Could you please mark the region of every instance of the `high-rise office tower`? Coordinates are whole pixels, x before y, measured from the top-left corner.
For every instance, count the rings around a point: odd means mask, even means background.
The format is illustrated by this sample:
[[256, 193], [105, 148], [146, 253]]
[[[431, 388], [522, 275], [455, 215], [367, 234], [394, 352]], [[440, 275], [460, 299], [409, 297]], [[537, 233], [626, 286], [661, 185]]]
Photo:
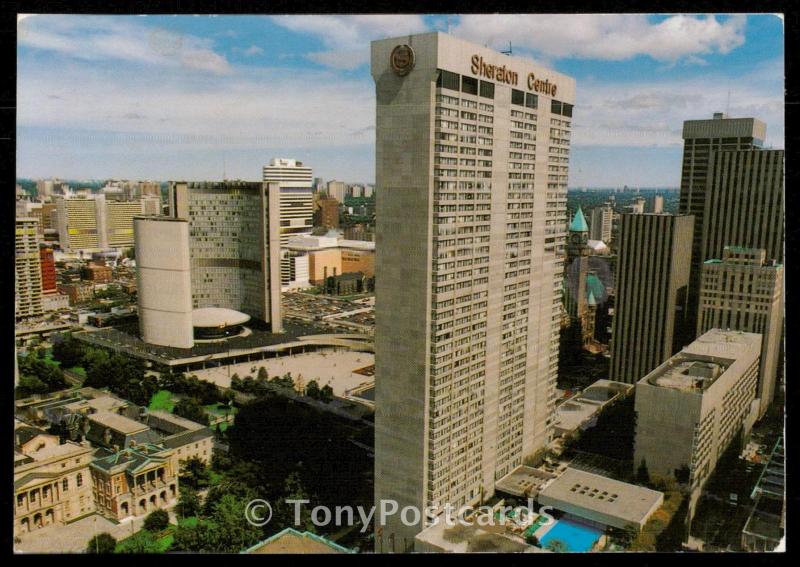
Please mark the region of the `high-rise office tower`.
[[[710, 158], [715, 151], [744, 150], [751, 150], [762, 146], [766, 133], [766, 125], [760, 120], [753, 118], [729, 118], [719, 111], [710, 119], [684, 121], [683, 128], [684, 149], [683, 156], [679, 208], [679, 213], [694, 215], [695, 223], [693, 240], [689, 295], [688, 318], [692, 327], [696, 324], [701, 268], [704, 259], [702, 249], [703, 243], [707, 195], [714, 207], [715, 196], [709, 194]], [[721, 249], [712, 257], [720, 257]], [[722, 246], [736, 243], [723, 243]]]
[[701, 260], [720, 258], [726, 246], [765, 249], [767, 260], [783, 261], [784, 234], [783, 223], [784, 150], [753, 150], [712, 151], [709, 163], [706, 200], [704, 210]]
[[42, 294], [57, 293], [57, 279], [54, 258], [53, 249], [46, 246], [41, 246], [39, 251], [40, 253], [40, 268], [42, 280]]
[[612, 234], [612, 226], [613, 210], [611, 207], [603, 205], [592, 210], [590, 220], [590, 238], [593, 240], [599, 240], [609, 244]]
[[282, 159], [276, 158], [271, 160], [269, 165], [263, 168], [263, 182], [278, 182], [280, 189], [280, 245], [285, 247], [290, 237], [305, 234], [310, 234], [313, 228], [313, 187], [312, 168], [303, 166], [302, 162], [291, 159]]
[[344, 182], [332, 180], [327, 183], [327, 194], [341, 203], [343, 203], [346, 195], [347, 187]]
[[663, 212], [664, 206], [664, 199], [663, 195], [657, 194], [652, 196], [651, 212], [658, 214]]
[[119, 249], [132, 248], [134, 244], [133, 218], [143, 214], [144, 204], [142, 200], [138, 200], [128, 201], [125, 200], [121, 201], [105, 201], [106, 229], [106, 239], [105, 243], [106, 247]]
[[[440, 511], [445, 504], [474, 504], [493, 495], [495, 484], [551, 439], [557, 369], [566, 214], [566, 188], [575, 80], [525, 59], [511, 56], [437, 32], [372, 42], [372, 73], [376, 86], [376, 168], [377, 204], [376, 279], [376, 357], [375, 498]], [[395, 516], [376, 539], [376, 550], [408, 550], [424, 523], [407, 527]]]
[[689, 329], [685, 320], [693, 225], [694, 220], [691, 215], [621, 214], [618, 240], [618, 255], [615, 280], [616, 284], [615, 312], [612, 325], [610, 375], [611, 380], [634, 383], [693, 339], [693, 329]]
[[75, 197], [56, 197], [57, 215], [57, 222], [59, 233], [59, 242], [62, 249], [69, 252], [86, 251], [100, 251], [103, 247], [103, 239], [104, 227], [98, 226], [105, 217], [100, 210], [102, 206], [100, 202], [104, 202], [104, 196], [96, 194], [95, 198]]
[[42, 279], [39, 246], [37, 236], [37, 220], [32, 218], [17, 218], [15, 230], [15, 295], [16, 311], [15, 315], [17, 319], [41, 315], [43, 311], [42, 304]]
[[169, 217], [138, 217], [134, 218], [138, 313], [141, 337], [146, 343], [177, 348], [189, 348], [193, 347], [192, 296], [189, 224], [188, 220]]
[[705, 261], [702, 268], [699, 311], [696, 332], [698, 336], [712, 328], [728, 329], [762, 334], [761, 367], [757, 396], [760, 400], [759, 416], [763, 416], [774, 397], [780, 352], [783, 316], [783, 267], [773, 261], [768, 261], [766, 251], [762, 249], [751, 249], [736, 247], [725, 247], [721, 259], [710, 259]]
[[335, 198], [324, 196], [317, 200], [318, 213], [319, 217], [319, 226], [325, 228], [339, 228], [339, 203]]
[[169, 182], [170, 216], [188, 220], [191, 269], [192, 303], [194, 308], [219, 307], [240, 311], [270, 324], [273, 332], [281, 331], [280, 287], [279, 190], [277, 183], [226, 181], [222, 182]]

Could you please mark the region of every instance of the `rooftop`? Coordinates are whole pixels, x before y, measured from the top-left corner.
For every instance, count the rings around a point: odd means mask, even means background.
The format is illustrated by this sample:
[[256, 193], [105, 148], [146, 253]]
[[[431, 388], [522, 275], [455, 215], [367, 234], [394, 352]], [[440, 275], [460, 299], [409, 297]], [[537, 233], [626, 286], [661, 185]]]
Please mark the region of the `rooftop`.
[[630, 524], [644, 525], [651, 514], [660, 507], [663, 501], [663, 493], [617, 480], [569, 467], [561, 475], [542, 489], [539, 496], [539, 502], [543, 505], [551, 505], [558, 509], [586, 518], [592, 520], [603, 521], [609, 525], [622, 528]]
[[140, 432], [148, 429], [147, 425], [137, 421], [112, 412], [104, 411], [89, 415], [88, 419], [106, 427], [127, 435]]
[[309, 532], [300, 532], [291, 528], [287, 528], [282, 531], [242, 552], [248, 554], [327, 554], [354, 553], [354, 551], [343, 547], [325, 538]]
[[522, 465], [513, 470], [512, 472], [498, 481], [495, 486], [498, 491], [519, 497], [530, 497], [535, 498], [543, 484], [550, 480], [556, 478], [556, 475], [542, 470], [524, 465]]
[[192, 315], [193, 326], [205, 328], [221, 327], [240, 325], [245, 323], [250, 320], [250, 316], [235, 310], [225, 308], [207, 307], [193, 310]]

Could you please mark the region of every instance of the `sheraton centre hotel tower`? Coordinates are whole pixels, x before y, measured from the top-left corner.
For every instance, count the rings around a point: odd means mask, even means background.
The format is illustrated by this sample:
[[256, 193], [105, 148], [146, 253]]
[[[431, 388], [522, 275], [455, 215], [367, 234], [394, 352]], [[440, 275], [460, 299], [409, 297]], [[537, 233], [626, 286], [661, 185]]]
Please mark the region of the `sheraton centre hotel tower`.
[[552, 435], [559, 342], [560, 291], [564, 262], [569, 145], [576, 81], [523, 58], [510, 56], [436, 32], [372, 42], [371, 68], [376, 87], [376, 184], [377, 188], [376, 289], [376, 348], [375, 487], [376, 507], [389, 500], [423, 511], [422, 520], [414, 525], [414, 513], [390, 515], [376, 533], [376, 551], [411, 551], [415, 537], [446, 506], [479, 505], [494, 494], [494, 484], [547, 444]]

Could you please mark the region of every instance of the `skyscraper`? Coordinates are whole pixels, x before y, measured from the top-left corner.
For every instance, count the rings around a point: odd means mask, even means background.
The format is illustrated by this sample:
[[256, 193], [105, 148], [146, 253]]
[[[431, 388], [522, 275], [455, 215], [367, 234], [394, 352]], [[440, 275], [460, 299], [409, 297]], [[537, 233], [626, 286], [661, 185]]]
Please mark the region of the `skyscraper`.
[[40, 255], [37, 237], [37, 228], [38, 220], [31, 218], [17, 218], [15, 230], [15, 295], [16, 311], [15, 315], [17, 319], [41, 315], [43, 311], [42, 302], [42, 277], [40, 265]]
[[191, 269], [192, 301], [193, 308], [220, 307], [240, 311], [270, 324], [273, 332], [281, 331], [280, 294], [280, 253], [278, 227], [279, 219], [279, 189], [276, 183], [227, 181], [223, 182], [169, 182], [170, 216], [188, 220]]
[[263, 182], [278, 182], [280, 189], [280, 245], [285, 247], [290, 237], [303, 234], [310, 234], [313, 228], [313, 187], [312, 168], [303, 166], [302, 162], [291, 159], [273, 158], [269, 165], [263, 167]]
[[616, 294], [611, 343], [610, 380], [635, 383], [691, 340], [693, 336], [685, 320], [692, 236], [694, 218], [690, 215], [645, 214], [621, 214], [618, 242], [618, 257], [616, 271]]
[[40, 253], [40, 268], [42, 280], [42, 294], [57, 293], [57, 281], [53, 250], [53, 249], [45, 246], [41, 246], [39, 251]]
[[712, 151], [710, 156], [703, 226], [701, 260], [720, 258], [726, 246], [765, 249], [767, 260], [783, 261], [784, 234], [783, 229], [784, 150], [746, 150]]
[[765, 249], [749, 249], [729, 246], [724, 249], [721, 259], [710, 259], [703, 262], [697, 330], [698, 336], [712, 328], [729, 329], [762, 334], [761, 367], [757, 396], [760, 400], [759, 416], [763, 416], [774, 397], [776, 381], [778, 370], [783, 317], [783, 267], [775, 262], [768, 262]]
[[[710, 192], [709, 182], [710, 172], [709, 167], [712, 154], [717, 151], [740, 150], [751, 150], [762, 146], [766, 133], [766, 125], [760, 120], [753, 118], [729, 118], [719, 111], [710, 119], [684, 121], [683, 128], [684, 149], [683, 156], [679, 208], [679, 213], [694, 215], [695, 223], [692, 250], [688, 314], [690, 323], [693, 327], [696, 322], [701, 270], [703, 260], [703, 243], [707, 197], [711, 199], [712, 207], [715, 197]], [[711, 256], [719, 257], [721, 249]]]
[[[375, 498], [440, 511], [445, 504], [475, 504], [493, 495], [495, 483], [551, 440], [558, 356], [561, 282], [566, 221], [566, 186], [575, 80], [518, 57], [510, 56], [437, 32], [372, 42], [372, 75], [376, 84], [376, 169], [377, 203], [376, 284], [376, 361]], [[409, 550], [425, 521], [409, 527], [394, 516], [376, 538], [377, 550]]]
[[189, 220], [169, 217], [138, 217], [134, 218], [138, 313], [141, 337], [146, 343], [179, 348], [189, 348], [193, 346], [192, 299]]
[[344, 182], [332, 180], [327, 183], [327, 194], [341, 203], [343, 203], [346, 195], [347, 187]]
[[590, 230], [590, 238], [593, 240], [599, 240], [609, 244], [612, 234], [613, 210], [610, 206], [604, 205], [595, 208], [591, 211]]

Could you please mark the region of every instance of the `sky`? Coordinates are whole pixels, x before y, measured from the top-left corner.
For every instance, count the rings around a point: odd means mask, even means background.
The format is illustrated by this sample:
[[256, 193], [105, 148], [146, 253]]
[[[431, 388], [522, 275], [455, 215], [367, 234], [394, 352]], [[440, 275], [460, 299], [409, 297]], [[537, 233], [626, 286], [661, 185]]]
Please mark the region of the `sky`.
[[727, 111], [731, 117], [757, 117], [767, 123], [767, 146], [784, 147], [784, 32], [782, 19], [774, 15], [468, 15], [130, 16], [33, 15], [18, 20], [17, 81], [17, 177], [219, 180], [225, 177], [259, 181], [262, 167], [273, 157], [294, 158], [313, 168], [315, 176], [352, 182], [374, 182], [375, 98], [369, 67], [370, 40], [438, 30], [502, 51], [511, 47], [515, 56], [526, 57], [577, 79], [569, 187], [674, 187], [679, 186], [683, 120], [711, 118], [713, 111]]

